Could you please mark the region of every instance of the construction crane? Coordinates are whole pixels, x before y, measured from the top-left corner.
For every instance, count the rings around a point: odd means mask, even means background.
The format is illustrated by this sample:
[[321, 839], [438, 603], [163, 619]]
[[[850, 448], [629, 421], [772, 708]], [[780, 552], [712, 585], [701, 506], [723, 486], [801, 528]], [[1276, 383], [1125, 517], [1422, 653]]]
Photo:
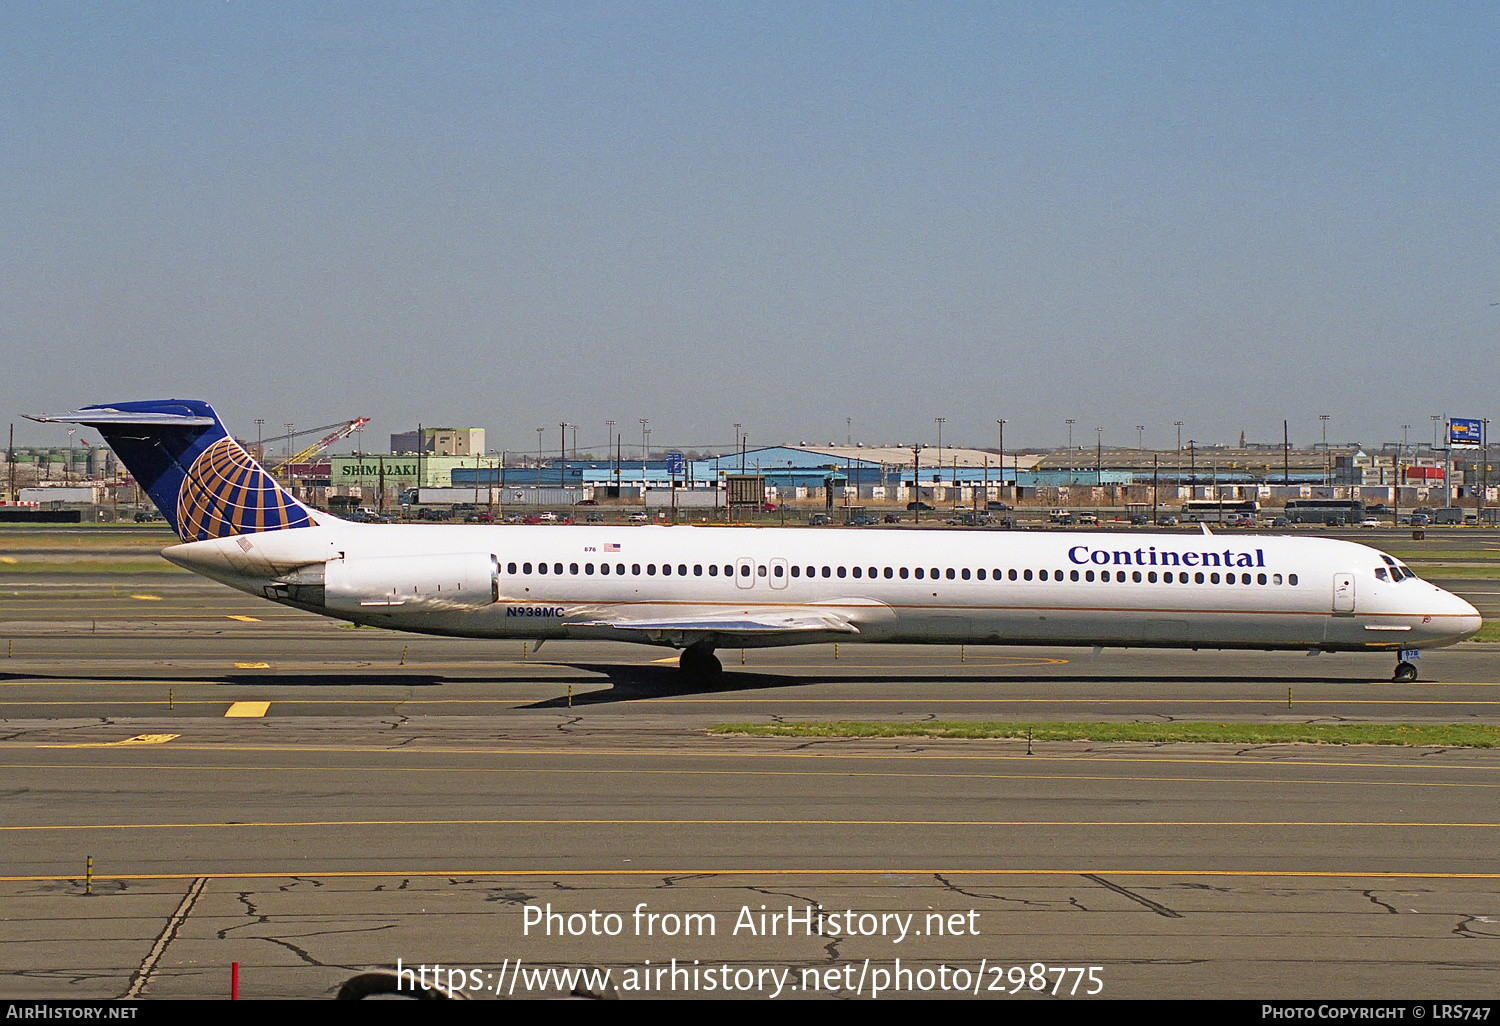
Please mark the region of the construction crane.
[[361, 417], [352, 420], [323, 426], [284, 436], [289, 442], [293, 437], [332, 430], [318, 441], [297, 453], [275, 464], [272, 468], [273, 475], [279, 475], [292, 465], [305, 461], [335, 443], [359, 430], [369, 423], [371, 418]]

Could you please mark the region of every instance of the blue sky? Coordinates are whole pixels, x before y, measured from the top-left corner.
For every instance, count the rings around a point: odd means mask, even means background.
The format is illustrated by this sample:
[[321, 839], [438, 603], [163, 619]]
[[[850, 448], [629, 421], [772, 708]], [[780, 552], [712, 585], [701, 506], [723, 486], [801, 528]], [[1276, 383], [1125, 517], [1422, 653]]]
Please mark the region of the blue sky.
[[[1431, 413], [1490, 417], [1500, 365], [1500, 16], [1485, 4], [851, 4], [569, 3], [305, 4], [0, 4], [0, 352], [6, 420], [108, 400], [187, 396], [212, 401], [235, 432], [253, 437], [253, 419], [313, 426], [361, 414], [376, 418], [365, 441], [418, 422], [486, 426], [493, 448], [533, 446], [536, 426], [578, 423], [580, 445], [600, 445], [613, 418], [630, 442], [647, 416], [654, 446], [728, 446], [739, 421], [755, 443], [843, 440], [847, 427], [869, 443], [931, 441], [943, 416], [945, 443], [991, 444], [1003, 416], [1008, 444], [1061, 444], [1070, 416], [1080, 439], [1175, 444], [1174, 420], [1199, 441], [1278, 440], [1286, 417], [1295, 443], [1319, 438], [1318, 414], [1330, 415], [1330, 439], [1431, 438]], [[21, 440], [60, 443], [66, 433], [21, 421]]]

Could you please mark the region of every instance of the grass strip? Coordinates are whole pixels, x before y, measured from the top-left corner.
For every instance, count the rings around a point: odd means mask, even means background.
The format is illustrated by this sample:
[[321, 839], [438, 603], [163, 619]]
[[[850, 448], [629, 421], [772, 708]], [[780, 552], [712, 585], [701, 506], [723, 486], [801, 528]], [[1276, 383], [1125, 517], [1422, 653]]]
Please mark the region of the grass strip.
[[1500, 642], [1500, 622], [1486, 620], [1478, 632], [1468, 640], [1478, 642]]
[[17, 559], [13, 562], [0, 562], [0, 573], [63, 575], [69, 574], [106, 575], [172, 574], [189, 574], [186, 570], [159, 557], [144, 558], [98, 559], [61, 557], [51, 560]]
[[1047, 723], [930, 721], [915, 723], [887, 723], [838, 721], [794, 724], [721, 724], [710, 728], [709, 733], [778, 737], [879, 738], [927, 737], [936, 738], [1011, 739], [1030, 737], [1038, 741], [1053, 741], [1225, 743], [1248, 744], [1298, 743], [1350, 745], [1389, 745], [1487, 748], [1500, 747], [1500, 726], [1460, 724], [1356, 724], [1052, 722]]

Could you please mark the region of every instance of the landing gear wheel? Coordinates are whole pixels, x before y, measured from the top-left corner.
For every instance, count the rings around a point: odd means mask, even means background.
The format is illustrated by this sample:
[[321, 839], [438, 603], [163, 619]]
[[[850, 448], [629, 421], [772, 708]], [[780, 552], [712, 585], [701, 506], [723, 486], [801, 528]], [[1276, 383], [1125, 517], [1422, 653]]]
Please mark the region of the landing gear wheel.
[[1412, 662], [1400, 661], [1396, 666], [1393, 678], [1394, 682], [1415, 682], [1418, 678], [1418, 672], [1417, 668]]
[[697, 680], [711, 681], [717, 679], [722, 673], [722, 665], [711, 649], [705, 649], [694, 646], [684, 649], [679, 660], [680, 671], [684, 676]]

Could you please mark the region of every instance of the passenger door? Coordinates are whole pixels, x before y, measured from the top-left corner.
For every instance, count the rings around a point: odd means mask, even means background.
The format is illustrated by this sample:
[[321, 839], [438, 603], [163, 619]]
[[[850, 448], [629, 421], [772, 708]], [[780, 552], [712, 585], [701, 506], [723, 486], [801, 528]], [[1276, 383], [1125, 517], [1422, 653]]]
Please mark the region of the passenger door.
[[1333, 614], [1349, 616], [1355, 613], [1355, 579], [1353, 573], [1336, 573], [1333, 579]]

